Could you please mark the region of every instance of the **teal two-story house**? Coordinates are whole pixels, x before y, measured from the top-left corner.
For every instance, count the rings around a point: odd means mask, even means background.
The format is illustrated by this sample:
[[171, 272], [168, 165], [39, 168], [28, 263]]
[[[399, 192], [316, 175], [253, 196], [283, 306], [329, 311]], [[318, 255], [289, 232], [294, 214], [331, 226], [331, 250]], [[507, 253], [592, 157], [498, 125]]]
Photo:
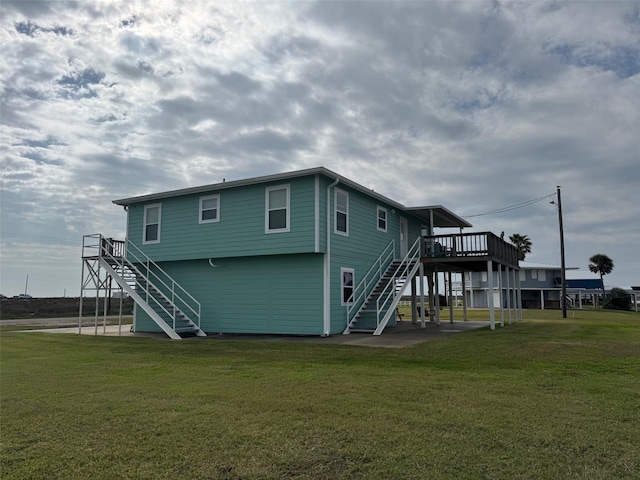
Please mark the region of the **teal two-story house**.
[[163, 330], [172, 336], [191, 331], [200, 335], [226, 333], [330, 335], [361, 329], [372, 331], [394, 323], [396, 299], [419, 269], [420, 236], [433, 234], [433, 226], [468, 226], [466, 222], [441, 206], [409, 208], [320, 166], [311, 169], [114, 200], [127, 211], [127, 239], [123, 242], [94, 235], [85, 237], [85, 247], [97, 247], [100, 253], [85, 248], [84, 258], [102, 261], [101, 265], [136, 301], [134, 328], [138, 332]]

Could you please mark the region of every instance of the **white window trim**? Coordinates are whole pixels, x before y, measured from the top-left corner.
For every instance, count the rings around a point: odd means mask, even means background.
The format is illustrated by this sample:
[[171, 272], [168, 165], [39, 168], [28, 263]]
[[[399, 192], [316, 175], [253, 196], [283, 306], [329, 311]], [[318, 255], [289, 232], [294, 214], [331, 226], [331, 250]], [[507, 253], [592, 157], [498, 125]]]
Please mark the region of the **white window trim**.
[[[334, 233], [340, 235], [345, 236], [349, 236], [349, 193], [345, 191], [336, 188], [334, 192]], [[344, 232], [338, 230], [337, 227], [338, 222], [337, 221], [338, 213], [345, 213], [346, 217], [346, 231]], [[346, 195], [346, 212], [339, 212], [337, 198], [339, 193]]]
[[[279, 185], [265, 188], [265, 233], [284, 233], [290, 231], [290, 184], [283, 185]], [[282, 190], [283, 188], [286, 192], [286, 228], [274, 229], [269, 229], [269, 192], [276, 190]]]
[[[160, 243], [161, 235], [161, 228], [162, 208], [162, 204], [160, 203], [145, 205], [144, 209], [143, 224], [143, 229], [142, 233], [143, 239], [143, 244], [155, 244]], [[147, 221], [147, 214], [148, 210], [152, 208], [158, 207], [158, 239], [149, 241], [146, 238], [146, 228], [148, 224]]]
[[[355, 292], [356, 283], [355, 280], [355, 269], [351, 268], [342, 267], [340, 271], [340, 294], [341, 306], [348, 306], [354, 304], [353, 299]], [[353, 281], [352, 290], [353, 290], [352, 297], [352, 302], [344, 302], [344, 291], [345, 285], [343, 281], [345, 272], [350, 272], [352, 275], [352, 283]]]
[[[199, 198], [199, 215], [198, 213], [199, 224], [214, 223], [220, 221], [220, 194], [213, 195], [203, 196]], [[203, 207], [203, 202], [206, 200], [210, 200], [215, 198], [217, 202], [216, 211], [216, 218], [212, 219], [202, 220], [202, 214], [204, 210]]]
[[[387, 233], [388, 219], [388, 212], [386, 208], [379, 206], [377, 206], [376, 220], [376, 224], [377, 230], [383, 232]], [[380, 212], [384, 212], [384, 228], [381, 228], [379, 224], [380, 222]]]

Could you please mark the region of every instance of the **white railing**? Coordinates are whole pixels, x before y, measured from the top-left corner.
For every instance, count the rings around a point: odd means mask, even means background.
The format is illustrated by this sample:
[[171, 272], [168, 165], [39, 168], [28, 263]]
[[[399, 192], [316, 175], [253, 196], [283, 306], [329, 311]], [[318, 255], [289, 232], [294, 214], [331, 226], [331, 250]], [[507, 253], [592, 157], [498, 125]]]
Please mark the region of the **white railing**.
[[[105, 259], [111, 264], [120, 268], [123, 275], [126, 269], [133, 270], [136, 275], [136, 288], [144, 292], [144, 299], [148, 304], [152, 303], [172, 319], [172, 327], [175, 331], [178, 311], [186, 315], [200, 329], [201, 307], [199, 302], [181, 286], [165, 271], [129, 240], [123, 241], [106, 238], [99, 234], [83, 236], [83, 258], [99, 257]], [[172, 306], [170, 312], [151, 291], [150, 286]]]
[[[386, 286], [380, 294], [376, 303], [376, 328], [375, 335], [379, 335], [388, 322], [390, 317], [398, 303], [403, 292], [406, 288], [406, 280], [412, 276], [420, 261], [421, 249], [421, 238], [419, 237], [410, 248]], [[400, 279], [405, 281], [404, 287], [399, 292], [396, 287]], [[385, 312], [384, 313], [381, 320], [381, 312]]]
[[351, 304], [347, 306], [347, 325], [350, 325], [351, 322], [363, 307], [371, 292], [387, 269], [388, 267], [395, 258], [395, 242], [393, 239], [385, 248], [378, 258], [374, 262], [358, 285], [354, 288], [353, 295]]

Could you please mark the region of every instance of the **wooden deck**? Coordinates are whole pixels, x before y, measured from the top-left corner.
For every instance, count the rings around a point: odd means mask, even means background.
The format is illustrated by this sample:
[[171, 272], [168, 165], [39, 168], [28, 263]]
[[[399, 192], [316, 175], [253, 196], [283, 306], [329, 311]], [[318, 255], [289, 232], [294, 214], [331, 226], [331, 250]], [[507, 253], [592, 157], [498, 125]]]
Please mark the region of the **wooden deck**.
[[450, 271], [487, 271], [487, 261], [492, 261], [496, 266], [500, 265], [504, 267], [519, 269], [518, 262], [521, 258], [516, 247], [490, 232], [481, 232], [477, 233], [468, 233], [426, 236], [422, 236], [421, 259], [427, 270]]

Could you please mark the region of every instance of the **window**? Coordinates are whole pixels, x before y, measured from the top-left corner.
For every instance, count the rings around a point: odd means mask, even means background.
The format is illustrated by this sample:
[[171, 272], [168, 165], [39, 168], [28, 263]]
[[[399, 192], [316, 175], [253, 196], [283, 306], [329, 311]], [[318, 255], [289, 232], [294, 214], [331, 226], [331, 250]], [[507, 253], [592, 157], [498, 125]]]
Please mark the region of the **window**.
[[383, 232], [387, 232], [387, 211], [385, 208], [378, 206], [377, 209], [377, 228], [378, 230]]
[[546, 281], [546, 270], [542, 269], [539, 269], [538, 272], [538, 280], [542, 282]]
[[152, 205], [146, 205], [144, 209], [144, 220], [143, 243], [144, 244], [160, 243], [161, 204], [154, 204]]
[[526, 276], [525, 271], [524, 269], [520, 269], [519, 272], [519, 279], [520, 281], [524, 281], [526, 280]]
[[338, 189], [335, 189], [335, 216], [334, 229], [336, 233], [344, 235], [348, 235], [348, 193]]
[[265, 202], [266, 206], [265, 217], [265, 233], [287, 232], [290, 230], [289, 185], [284, 186], [270, 187], [266, 189], [266, 197]]
[[532, 269], [531, 272], [531, 278], [533, 279], [537, 279], [538, 277], [538, 270], [534, 269]]
[[481, 281], [484, 282], [488, 282], [488, 273], [486, 271], [481, 273]]
[[342, 301], [342, 305], [344, 306], [353, 304], [354, 282], [354, 270], [349, 268], [341, 268], [341, 281]]
[[220, 200], [219, 195], [208, 196], [200, 197], [199, 218], [199, 223], [207, 223], [218, 222], [220, 218], [219, 215], [219, 204]]

